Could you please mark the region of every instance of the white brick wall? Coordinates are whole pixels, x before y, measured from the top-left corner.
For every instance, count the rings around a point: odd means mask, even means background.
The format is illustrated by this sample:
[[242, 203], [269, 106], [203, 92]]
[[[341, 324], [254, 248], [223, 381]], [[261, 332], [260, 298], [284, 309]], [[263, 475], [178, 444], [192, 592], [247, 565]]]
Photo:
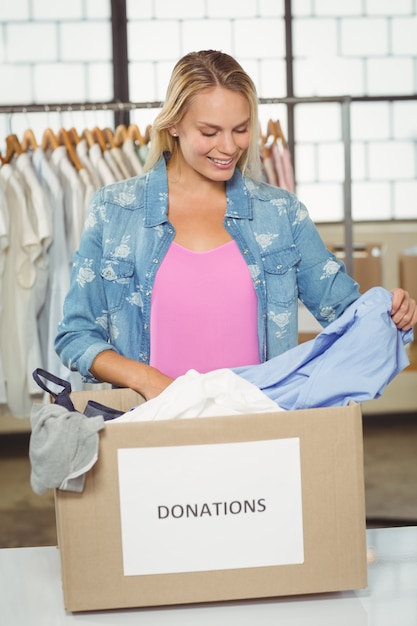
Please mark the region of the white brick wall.
[[411, 180], [409, 181], [402, 181], [393, 183], [394, 191], [394, 205], [396, 209], [395, 217], [399, 219], [409, 219], [416, 220], [416, 204], [415, 200], [417, 197], [417, 180]]
[[390, 57], [384, 58], [369, 58], [367, 61], [367, 73], [368, 77], [367, 86], [367, 95], [385, 95], [390, 94], [405, 95], [415, 93], [416, 82], [414, 72], [415, 66], [415, 62], [412, 58]]
[[95, 21], [91, 20], [79, 21], [62, 22], [59, 27], [59, 41], [60, 57], [62, 61], [104, 61], [111, 62], [112, 58], [111, 25], [109, 21]]
[[362, 182], [355, 182], [352, 189], [352, 215], [354, 220], [388, 220], [392, 218], [391, 211], [390, 182], [376, 182], [364, 181]]
[[390, 135], [391, 130], [390, 125], [390, 105], [385, 102], [374, 102], [372, 103], [357, 103], [352, 107], [351, 116], [351, 134], [353, 142], [373, 140], [387, 139]]
[[29, 7], [32, 7], [33, 13], [33, 18], [37, 20], [58, 20], [79, 19], [83, 14], [83, 0], [71, 0], [71, 2], [61, 1], [52, 2], [49, 0], [35, 0], [35, 2], [29, 2]]
[[325, 19], [315, 18], [317, 19], [299, 20], [295, 21], [293, 27], [293, 49], [295, 57], [333, 57], [337, 55], [338, 43], [338, 25], [336, 19]]
[[7, 62], [11, 64], [26, 62], [27, 63], [35, 63], [55, 60], [58, 56], [58, 35], [56, 25], [51, 22], [47, 23], [26, 22], [24, 23], [15, 22], [8, 25], [5, 29], [7, 39], [5, 49]]
[[400, 54], [417, 56], [417, 17], [396, 18], [392, 19], [392, 53], [395, 55], [402, 55]]
[[363, 4], [362, 0], [315, 0], [314, 10], [317, 15], [333, 15], [336, 13], [341, 16], [357, 15], [362, 14], [363, 8]]
[[369, 147], [369, 178], [376, 180], [405, 179], [415, 177], [414, 150], [413, 142], [397, 141], [387, 141], [385, 142], [374, 142]]
[[367, 14], [372, 15], [393, 15], [410, 14], [414, 8], [413, 0], [366, 0], [365, 5]]
[[387, 55], [389, 51], [389, 21], [384, 18], [356, 18], [352, 19], [348, 18], [341, 21], [341, 54], [348, 56], [370, 57]]

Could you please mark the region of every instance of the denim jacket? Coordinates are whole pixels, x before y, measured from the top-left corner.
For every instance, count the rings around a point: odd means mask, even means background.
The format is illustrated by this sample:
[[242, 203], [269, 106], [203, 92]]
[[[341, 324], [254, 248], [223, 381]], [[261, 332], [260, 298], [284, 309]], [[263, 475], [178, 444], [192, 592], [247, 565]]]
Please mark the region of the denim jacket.
[[[92, 198], [79, 248], [74, 257], [70, 289], [65, 300], [63, 318], [59, 325], [55, 345], [56, 352], [69, 369], [79, 371], [84, 381], [96, 382], [90, 371], [93, 360], [102, 351], [112, 349], [129, 358], [149, 364], [150, 353], [150, 314], [152, 290], [157, 270], [175, 236], [175, 230], [168, 220], [168, 186], [165, 160], [161, 159], [154, 169], [143, 175], [109, 185], [98, 190]], [[294, 194], [265, 183], [255, 183], [237, 170], [226, 186], [227, 205], [224, 226], [236, 242], [248, 266], [258, 300], [258, 336], [260, 362], [265, 361], [295, 346], [298, 341], [298, 298], [302, 301], [324, 327], [336, 318], [359, 296], [359, 285], [346, 274], [344, 266], [326, 249], [305, 207]]]

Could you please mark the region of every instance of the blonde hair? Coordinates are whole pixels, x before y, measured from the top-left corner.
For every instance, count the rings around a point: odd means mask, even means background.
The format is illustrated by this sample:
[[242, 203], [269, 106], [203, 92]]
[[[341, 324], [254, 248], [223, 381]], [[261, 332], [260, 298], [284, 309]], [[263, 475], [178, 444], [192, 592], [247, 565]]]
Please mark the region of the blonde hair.
[[249, 145], [239, 160], [237, 166], [241, 171], [257, 181], [261, 178], [261, 166], [259, 148], [259, 141], [260, 137], [258, 115], [258, 99], [255, 85], [249, 76], [234, 58], [223, 52], [212, 50], [205, 50], [189, 53], [180, 59], [174, 67], [167, 89], [165, 102], [160, 112], [156, 117], [152, 126], [150, 147], [144, 169], [147, 171], [156, 165], [165, 152], [174, 154], [178, 147], [177, 140], [169, 133], [169, 128], [178, 124], [189, 109], [195, 96], [201, 91], [210, 87], [219, 86], [241, 94], [246, 97], [250, 110], [250, 123], [251, 136]]

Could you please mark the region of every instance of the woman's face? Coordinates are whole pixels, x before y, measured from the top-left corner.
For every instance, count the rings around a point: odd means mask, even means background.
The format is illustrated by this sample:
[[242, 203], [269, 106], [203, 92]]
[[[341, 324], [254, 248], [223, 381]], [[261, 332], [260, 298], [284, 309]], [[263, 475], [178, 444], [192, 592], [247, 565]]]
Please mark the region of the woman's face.
[[216, 86], [200, 92], [193, 100], [189, 109], [182, 119], [176, 126], [171, 128], [169, 132], [178, 134], [181, 159], [181, 172], [185, 173], [183, 168], [188, 168], [210, 180], [217, 181], [227, 181], [232, 177], [237, 163], [243, 153], [248, 147], [250, 140], [250, 109], [248, 101], [242, 94], [234, 92], [225, 88]]

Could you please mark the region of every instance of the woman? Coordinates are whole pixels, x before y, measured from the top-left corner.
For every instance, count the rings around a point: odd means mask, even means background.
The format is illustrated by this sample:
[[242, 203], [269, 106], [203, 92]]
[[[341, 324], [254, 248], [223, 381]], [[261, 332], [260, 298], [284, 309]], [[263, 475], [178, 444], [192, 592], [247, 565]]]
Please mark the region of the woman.
[[[253, 82], [232, 56], [216, 51], [201, 51], [186, 55], [176, 64], [171, 77], [164, 105], [154, 123], [145, 175], [102, 188], [94, 196], [74, 263], [72, 279], [56, 341], [56, 350], [68, 368], [79, 371], [86, 382], [106, 381], [116, 386], [133, 388], [149, 399], [158, 395], [173, 379], [191, 369], [203, 372], [219, 368], [261, 363], [297, 345], [298, 297], [324, 327], [339, 316], [359, 295], [359, 285], [345, 273], [344, 267], [325, 247], [303, 204], [292, 194], [261, 181], [257, 96]], [[403, 289], [393, 291], [392, 319], [400, 329], [410, 328], [417, 320], [416, 304]]]

